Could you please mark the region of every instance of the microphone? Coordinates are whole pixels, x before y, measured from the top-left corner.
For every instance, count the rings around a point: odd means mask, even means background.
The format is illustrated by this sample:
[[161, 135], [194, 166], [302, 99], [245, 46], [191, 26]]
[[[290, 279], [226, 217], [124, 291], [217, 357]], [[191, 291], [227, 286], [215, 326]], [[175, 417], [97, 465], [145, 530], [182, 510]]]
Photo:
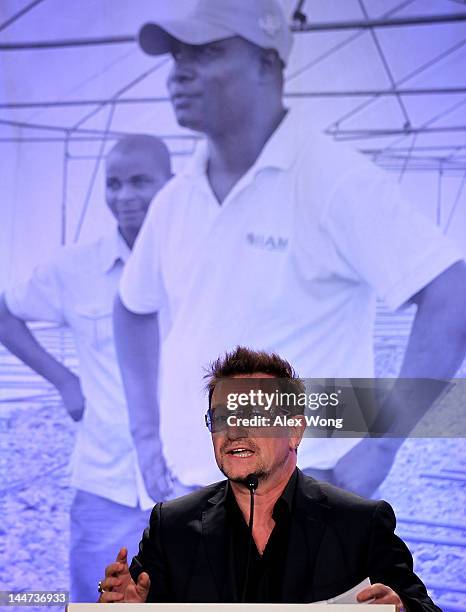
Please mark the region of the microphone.
[[245, 574], [242, 593], [241, 602], [244, 603], [246, 598], [246, 593], [249, 576], [249, 568], [253, 542], [253, 535], [254, 503], [254, 493], [258, 486], [258, 477], [252, 473], [246, 476], [244, 483], [250, 491], [250, 513], [248, 529], [249, 537], [249, 542], [246, 561]]
[[258, 478], [255, 474], [251, 473], [251, 474], [247, 475], [245, 479], [245, 483], [248, 488], [251, 492], [253, 494], [257, 488], [258, 486]]

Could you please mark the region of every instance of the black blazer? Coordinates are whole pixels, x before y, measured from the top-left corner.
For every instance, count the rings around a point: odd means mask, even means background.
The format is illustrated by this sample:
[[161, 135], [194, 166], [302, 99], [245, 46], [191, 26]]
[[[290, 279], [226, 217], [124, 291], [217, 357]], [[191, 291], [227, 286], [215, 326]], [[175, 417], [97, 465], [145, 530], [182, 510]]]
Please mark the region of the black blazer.
[[[383, 501], [370, 501], [304, 475], [298, 470], [288, 547], [282, 589], [282, 601], [289, 603], [306, 603], [331, 598], [351, 588], [368, 576], [372, 583], [379, 582], [391, 587], [399, 594], [410, 612], [440, 612], [428, 596], [423, 584], [413, 571], [412, 556], [404, 543], [394, 534], [395, 518], [391, 505]], [[130, 570], [135, 581], [142, 570], [148, 572], [151, 582], [148, 602], [238, 602], [240, 595], [236, 589], [228, 556], [225, 500], [228, 481], [222, 481], [170, 502], [157, 504], [152, 511], [149, 527], [144, 532], [137, 556], [133, 558]]]

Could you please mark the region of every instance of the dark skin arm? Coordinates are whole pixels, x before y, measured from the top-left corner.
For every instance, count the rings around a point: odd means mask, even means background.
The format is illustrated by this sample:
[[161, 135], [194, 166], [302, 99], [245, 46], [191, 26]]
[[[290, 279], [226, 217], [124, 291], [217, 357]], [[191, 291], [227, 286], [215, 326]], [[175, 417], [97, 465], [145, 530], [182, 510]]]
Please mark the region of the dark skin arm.
[[[418, 306], [400, 373], [400, 383], [395, 385], [384, 406], [383, 414], [388, 417], [379, 421], [378, 430], [395, 436], [399, 431], [398, 437], [366, 438], [346, 454], [337, 464], [334, 471], [336, 485], [355, 491], [364, 496], [371, 496], [386, 477], [392, 466], [397, 451], [403, 442], [405, 435], [411, 431], [444, 389], [447, 381], [454, 377], [464, 360], [466, 353], [466, 263], [462, 261], [452, 265], [412, 298], [412, 302]], [[414, 384], [411, 388], [402, 379], [420, 379], [433, 379], [432, 385]], [[409, 412], [402, 409], [409, 404]]]
[[157, 385], [158, 377], [159, 345], [159, 330], [157, 313], [141, 315], [129, 311], [117, 296], [114, 308], [115, 345], [123, 381], [129, 414], [131, 433], [135, 442], [140, 467], [149, 495], [156, 500], [164, 500], [170, 491], [167, 467], [163, 454], [159, 428], [159, 410]]
[[418, 307], [400, 374], [400, 378], [413, 378], [420, 377], [447, 380], [454, 376], [463, 362], [466, 354], [466, 262], [462, 261], [454, 264], [437, 277], [428, 285], [411, 299]]
[[65, 366], [43, 348], [30, 331], [25, 322], [10, 312], [3, 296], [0, 296], [0, 341], [8, 350], [36, 372], [54, 385], [61, 395], [66, 409], [73, 420], [78, 421], [82, 418], [85, 406], [85, 402], [81, 389], [79, 378]]

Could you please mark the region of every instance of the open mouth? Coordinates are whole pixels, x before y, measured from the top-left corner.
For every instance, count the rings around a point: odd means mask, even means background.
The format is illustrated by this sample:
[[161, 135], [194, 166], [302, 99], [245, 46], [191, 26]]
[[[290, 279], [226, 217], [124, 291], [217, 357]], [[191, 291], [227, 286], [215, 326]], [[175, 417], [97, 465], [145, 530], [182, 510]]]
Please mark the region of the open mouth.
[[240, 447], [231, 450], [227, 452], [227, 454], [238, 458], [246, 458], [250, 457], [254, 455], [254, 451], [251, 450], [246, 448], [240, 448]]

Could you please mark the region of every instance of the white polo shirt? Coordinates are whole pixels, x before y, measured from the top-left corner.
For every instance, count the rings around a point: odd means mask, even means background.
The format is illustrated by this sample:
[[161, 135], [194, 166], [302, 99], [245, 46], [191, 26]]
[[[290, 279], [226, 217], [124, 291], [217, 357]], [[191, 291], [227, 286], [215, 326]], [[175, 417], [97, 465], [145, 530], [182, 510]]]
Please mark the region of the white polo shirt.
[[[397, 185], [360, 155], [308, 129], [307, 119], [289, 112], [252, 166], [220, 206], [206, 178], [207, 148], [203, 142], [184, 172], [171, 181], [155, 198], [124, 272], [120, 288], [121, 298], [127, 308], [136, 313], [150, 313], [168, 306], [172, 327], [162, 346], [160, 389], [162, 439], [168, 462], [182, 482], [204, 484], [218, 477], [208, 432], [202, 419], [208, 404], [203, 389], [204, 367], [220, 355], [240, 345], [276, 352], [287, 359], [302, 377], [337, 378], [373, 376], [373, 328], [376, 294], [395, 310], [446, 268], [463, 257], [428, 219], [413, 210], [400, 196]], [[330, 468], [359, 440], [305, 439], [300, 446], [299, 462], [302, 467]]]
[[62, 248], [46, 264], [38, 266], [26, 282], [14, 284], [5, 293], [6, 305], [15, 316], [27, 321], [48, 321], [69, 326], [74, 335], [79, 361], [79, 371], [86, 407], [82, 421], [78, 425], [77, 437], [72, 462], [72, 486], [130, 507], [151, 508], [154, 504], [146, 492], [140, 472], [130, 431], [126, 404], [114, 346], [112, 318], [113, 305], [124, 263], [129, 256], [129, 248], [116, 230], [92, 244]]

